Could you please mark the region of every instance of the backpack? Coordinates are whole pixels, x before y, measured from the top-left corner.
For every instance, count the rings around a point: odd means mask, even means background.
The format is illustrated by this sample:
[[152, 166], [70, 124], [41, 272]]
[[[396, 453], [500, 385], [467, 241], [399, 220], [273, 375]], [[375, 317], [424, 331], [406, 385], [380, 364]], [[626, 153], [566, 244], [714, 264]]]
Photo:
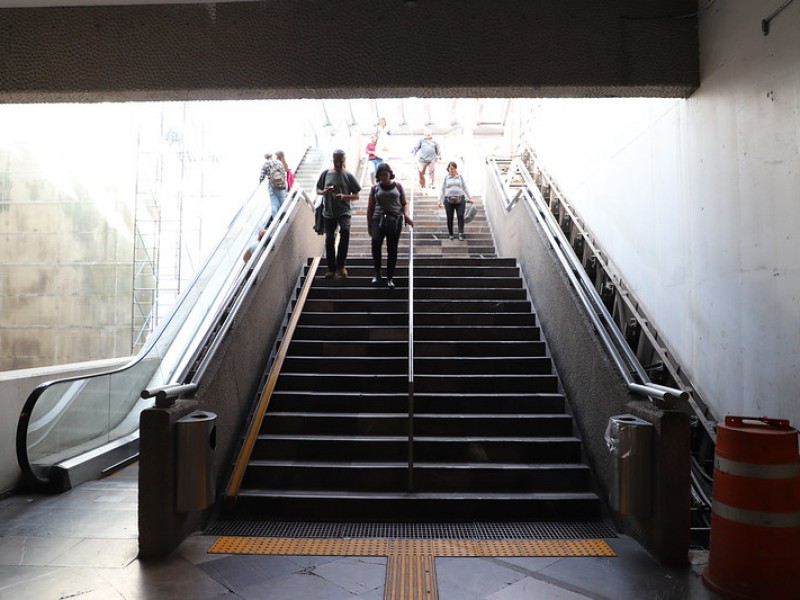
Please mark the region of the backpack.
[[273, 161], [269, 173], [269, 183], [271, 188], [276, 189], [286, 189], [286, 173], [283, 164], [279, 161]]

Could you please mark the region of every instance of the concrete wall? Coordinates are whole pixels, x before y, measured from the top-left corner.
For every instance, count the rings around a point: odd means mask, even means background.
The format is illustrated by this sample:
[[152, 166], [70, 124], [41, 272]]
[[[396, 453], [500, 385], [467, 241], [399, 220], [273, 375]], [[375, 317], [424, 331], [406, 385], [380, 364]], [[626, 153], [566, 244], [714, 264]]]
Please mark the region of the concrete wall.
[[0, 182], [0, 371], [131, 355], [131, 296], [133, 260], [133, 204], [135, 184], [135, 130], [126, 119], [115, 119], [108, 109], [95, 108], [91, 127], [80, 119], [66, 118], [66, 111], [44, 111], [35, 107], [4, 107], [0, 112]]
[[737, 0], [714, 3], [700, 18], [701, 87], [687, 100], [534, 101], [530, 140], [540, 159], [588, 225], [717, 419], [727, 414], [764, 415], [790, 419], [794, 427], [800, 426], [800, 368], [800, 237], [796, 231], [800, 218], [800, 35], [800, 5], [790, 5], [772, 22], [769, 35], [763, 36], [759, 23], [771, 10], [759, 3]]

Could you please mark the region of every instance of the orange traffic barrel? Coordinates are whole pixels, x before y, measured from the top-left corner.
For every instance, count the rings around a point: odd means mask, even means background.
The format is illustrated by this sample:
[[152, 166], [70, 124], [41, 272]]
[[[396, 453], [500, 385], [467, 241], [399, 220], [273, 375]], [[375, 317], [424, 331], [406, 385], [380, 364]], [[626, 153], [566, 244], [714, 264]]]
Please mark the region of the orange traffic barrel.
[[713, 499], [708, 564], [702, 575], [705, 585], [727, 598], [783, 600], [800, 599], [800, 456], [798, 452], [798, 431], [790, 426], [788, 420], [759, 417], [727, 416], [723, 424], [718, 424], [713, 479]]

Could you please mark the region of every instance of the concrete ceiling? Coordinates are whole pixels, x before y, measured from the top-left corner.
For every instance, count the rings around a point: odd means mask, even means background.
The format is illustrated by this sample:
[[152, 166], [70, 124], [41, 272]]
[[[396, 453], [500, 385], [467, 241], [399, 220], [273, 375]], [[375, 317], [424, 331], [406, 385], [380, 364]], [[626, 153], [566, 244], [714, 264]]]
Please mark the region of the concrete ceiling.
[[69, 102], [214, 99], [404, 97], [687, 97], [699, 84], [696, 0], [571, 0], [565, 3], [548, 0], [379, 0], [343, 0], [336, 4], [325, 0], [274, 0], [189, 3], [109, 0], [96, 3], [85, 0], [0, 0], [0, 102]]

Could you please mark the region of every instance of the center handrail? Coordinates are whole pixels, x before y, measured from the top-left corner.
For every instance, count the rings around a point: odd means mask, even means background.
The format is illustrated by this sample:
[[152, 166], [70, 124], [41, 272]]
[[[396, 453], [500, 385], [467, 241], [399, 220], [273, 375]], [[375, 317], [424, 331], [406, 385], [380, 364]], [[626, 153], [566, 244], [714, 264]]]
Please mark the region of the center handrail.
[[[414, 492], [414, 478], [413, 474], [414, 454], [413, 450], [414, 440], [414, 353], [413, 349], [414, 339], [414, 227], [410, 227], [408, 257], [408, 493]], [[408, 211], [413, 222], [414, 209], [414, 192], [412, 191], [411, 200]]]

